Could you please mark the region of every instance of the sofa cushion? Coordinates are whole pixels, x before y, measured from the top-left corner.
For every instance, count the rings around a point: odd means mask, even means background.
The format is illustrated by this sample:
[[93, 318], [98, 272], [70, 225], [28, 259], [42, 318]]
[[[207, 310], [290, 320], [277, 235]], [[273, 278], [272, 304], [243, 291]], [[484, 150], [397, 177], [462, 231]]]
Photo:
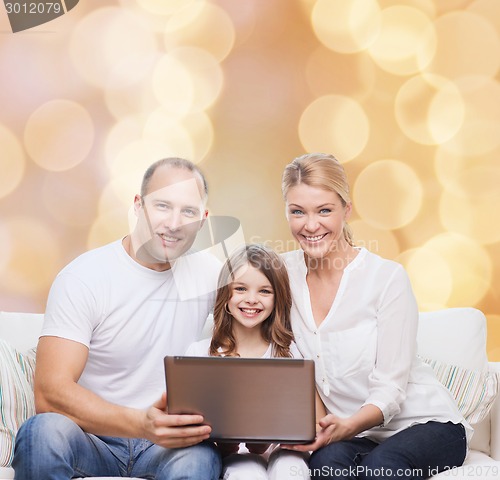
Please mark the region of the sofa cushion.
[[44, 315], [35, 313], [7, 312], [0, 312], [0, 338], [8, 342], [19, 351], [23, 352], [37, 345], [39, 334], [42, 327]]
[[497, 373], [488, 371], [484, 372], [462, 368], [455, 365], [450, 365], [436, 360], [423, 358], [424, 361], [431, 366], [438, 380], [450, 390], [458, 405], [460, 411], [469, 424], [474, 425], [482, 421], [488, 414], [498, 394], [500, 379]]
[[7, 342], [0, 338], [0, 467], [9, 467], [12, 461], [15, 437], [18, 429], [23, 422], [35, 413], [33, 389], [33, 382], [35, 363], [34, 354], [21, 354]]
[[419, 313], [419, 323], [417, 339], [418, 343], [418, 354], [424, 358], [429, 358], [460, 367], [483, 372], [488, 370], [488, 361], [486, 351], [486, 318], [482, 312], [474, 308], [449, 308], [443, 310]]

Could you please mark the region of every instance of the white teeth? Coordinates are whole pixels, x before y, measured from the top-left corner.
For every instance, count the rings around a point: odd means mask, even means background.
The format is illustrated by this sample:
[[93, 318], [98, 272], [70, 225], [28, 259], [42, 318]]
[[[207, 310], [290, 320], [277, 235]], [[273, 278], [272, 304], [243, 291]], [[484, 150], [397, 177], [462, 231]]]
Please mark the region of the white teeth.
[[171, 242], [178, 241], [179, 239], [175, 237], [168, 236], [163, 234], [160, 234], [160, 237], [165, 240]]
[[241, 310], [246, 313], [250, 314], [254, 314], [260, 311], [259, 309], [244, 309], [242, 308]]
[[324, 234], [322, 235], [312, 237], [308, 237], [308, 236], [305, 237], [307, 241], [315, 242], [320, 240], [326, 235]]

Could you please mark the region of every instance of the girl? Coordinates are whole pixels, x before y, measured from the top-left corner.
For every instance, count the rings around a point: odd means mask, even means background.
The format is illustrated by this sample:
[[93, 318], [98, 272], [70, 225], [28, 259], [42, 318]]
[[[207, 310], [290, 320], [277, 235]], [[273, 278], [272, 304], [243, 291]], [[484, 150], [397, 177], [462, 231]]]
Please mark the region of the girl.
[[352, 208], [346, 176], [342, 165], [332, 156], [319, 153], [300, 156], [285, 168], [282, 185], [288, 222], [293, 236], [302, 248], [285, 254], [294, 302], [291, 317], [292, 325], [298, 347], [303, 354], [315, 359], [317, 388], [329, 414], [319, 421], [321, 427], [314, 444], [292, 447], [296, 451], [313, 450], [310, 461], [311, 476], [315, 478], [329, 478], [330, 471], [339, 472], [337, 479], [410, 479], [415, 480], [429, 477], [431, 473], [462, 465], [465, 458], [470, 427], [461, 415], [451, 394], [416, 357], [416, 340], [418, 310], [408, 277], [400, 264], [384, 259], [363, 248], [355, 247], [347, 224]]
[[[275, 252], [263, 246], [253, 244], [241, 248], [228, 259], [221, 271], [218, 282], [217, 296], [214, 309], [214, 329], [212, 339], [207, 339], [194, 343], [188, 349], [185, 355], [200, 356], [232, 356], [265, 358], [278, 357], [302, 358], [293, 341], [290, 320], [291, 296], [287, 272], [282, 260]], [[303, 479], [309, 478], [307, 465], [305, 461], [307, 454], [283, 450], [266, 444], [222, 444], [218, 445], [224, 458], [223, 476], [224, 480], [254, 480], [271, 478], [282, 480], [298, 476]]]

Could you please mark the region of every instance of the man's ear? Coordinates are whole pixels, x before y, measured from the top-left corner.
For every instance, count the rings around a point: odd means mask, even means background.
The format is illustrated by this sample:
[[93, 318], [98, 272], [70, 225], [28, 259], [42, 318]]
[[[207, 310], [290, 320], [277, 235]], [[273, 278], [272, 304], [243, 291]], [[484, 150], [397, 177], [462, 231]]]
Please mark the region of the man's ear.
[[209, 214], [209, 213], [208, 209], [205, 209], [201, 220], [200, 222], [199, 229], [200, 230], [203, 226]]
[[134, 211], [136, 216], [138, 216], [140, 210], [143, 206], [143, 200], [141, 196], [142, 195], [136, 194], [134, 198]]

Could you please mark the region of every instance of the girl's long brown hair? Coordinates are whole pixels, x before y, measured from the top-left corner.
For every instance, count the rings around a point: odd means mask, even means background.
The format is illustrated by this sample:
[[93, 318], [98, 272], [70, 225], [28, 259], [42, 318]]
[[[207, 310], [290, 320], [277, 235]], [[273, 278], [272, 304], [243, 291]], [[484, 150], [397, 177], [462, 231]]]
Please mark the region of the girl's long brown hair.
[[264, 340], [272, 345], [274, 357], [291, 357], [290, 346], [293, 339], [290, 317], [290, 312], [292, 301], [288, 275], [283, 261], [274, 251], [262, 245], [252, 244], [240, 249], [229, 258], [224, 265], [219, 275], [217, 295], [214, 310], [214, 330], [209, 351], [210, 356], [237, 356], [236, 343], [232, 329], [233, 318], [226, 310], [226, 306], [232, 295], [232, 284], [235, 279], [234, 275], [242, 266], [251, 265], [265, 275], [272, 287], [274, 294], [274, 308], [269, 317], [261, 323], [261, 333]]

